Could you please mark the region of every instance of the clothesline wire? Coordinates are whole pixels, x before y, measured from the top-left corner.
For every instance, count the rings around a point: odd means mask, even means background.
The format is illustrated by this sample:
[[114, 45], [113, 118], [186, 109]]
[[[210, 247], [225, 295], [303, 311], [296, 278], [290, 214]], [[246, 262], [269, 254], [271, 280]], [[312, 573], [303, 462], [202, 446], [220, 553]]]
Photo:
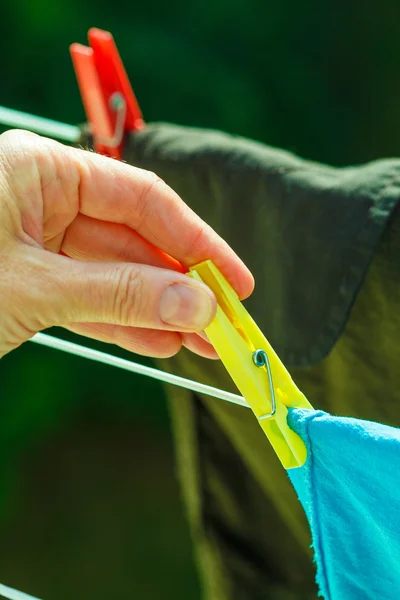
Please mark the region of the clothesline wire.
[[0, 584], [0, 596], [8, 599], [9, 600], [40, 600], [37, 598], [19, 591], [9, 587], [2, 584]]
[[134, 373], [150, 377], [150, 378], [183, 388], [232, 403], [249, 408], [249, 406], [243, 397], [190, 379], [185, 378], [131, 361], [84, 346], [57, 338], [46, 334], [38, 333], [30, 341], [77, 356], [119, 368]]
[[77, 143], [80, 138], [80, 131], [79, 127], [63, 123], [53, 120], [36, 116], [31, 114], [0, 106], [0, 124], [9, 127], [28, 130], [42, 135], [47, 136], [70, 143]]

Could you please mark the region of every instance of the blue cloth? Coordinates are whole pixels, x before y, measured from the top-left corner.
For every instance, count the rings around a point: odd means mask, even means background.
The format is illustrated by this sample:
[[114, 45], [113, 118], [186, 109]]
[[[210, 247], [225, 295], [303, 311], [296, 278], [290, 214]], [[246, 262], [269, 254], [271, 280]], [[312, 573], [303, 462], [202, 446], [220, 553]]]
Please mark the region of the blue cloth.
[[308, 451], [307, 461], [303, 467], [287, 471], [307, 515], [311, 530], [317, 570], [317, 581], [321, 595], [327, 600], [398, 600], [400, 596], [400, 430], [379, 424], [350, 418], [333, 417], [321, 411], [309, 411], [294, 408], [289, 415], [289, 424], [305, 441]]

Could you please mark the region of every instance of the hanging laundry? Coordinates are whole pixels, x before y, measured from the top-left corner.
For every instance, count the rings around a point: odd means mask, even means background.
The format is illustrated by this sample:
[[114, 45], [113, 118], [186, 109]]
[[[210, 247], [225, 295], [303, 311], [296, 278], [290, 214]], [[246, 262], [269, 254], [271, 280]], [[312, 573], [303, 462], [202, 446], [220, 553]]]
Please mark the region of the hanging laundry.
[[[365, 166], [337, 169], [304, 161], [288, 153], [222, 134], [161, 124], [121, 129], [117, 122], [122, 109], [114, 110], [109, 92], [104, 99], [111, 138], [93, 131], [95, 144], [137, 166], [156, 171], [243, 256], [256, 275], [258, 293], [249, 303], [250, 310], [283, 360], [294, 372], [296, 381], [313, 403], [336, 412], [365, 415], [395, 423], [400, 421], [397, 353], [399, 336], [400, 161], [394, 160], [378, 161]], [[171, 401], [179, 448], [178, 457], [192, 524], [201, 550], [206, 587], [213, 598], [272, 598], [304, 600], [313, 597], [312, 570], [307, 557], [309, 537], [284, 471], [269, 447], [263, 431], [248, 410], [216, 402], [198, 393], [174, 392]], [[398, 596], [400, 555], [396, 535], [399, 512], [395, 483], [400, 443], [399, 430], [367, 421], [334, 417], [318, 411], [291, 409], [288, 424], [301, 439], [307, 453], [289, 473], [310, 523], [314, 542], [320, 591], [327, 600], [365, 598], [393, 599]], [[194, 356], [181, 355], [170, 360], [171, 371], [227, 388], [231, 382], [218, 364], [208, 365]], [[267, 387], [268, 413], [256, 414], [259, 420], [273, 416], [273, 403]]]
[[321, 594], [325, 600], [398, 600], [400, 592], [400, 491], [399, 478], [400, 452], [400, 429], [390, 427], [376, 423], [349, 418], [335, 417], [321, 411], [307, 411], [293, 408], [289, 416], [289, 424], [304, 440], [308, 452], [307, 461], [301, 468], [288, 470], [288, 473], [306, 513], [310, 525], [317, 572], [317, 580]]

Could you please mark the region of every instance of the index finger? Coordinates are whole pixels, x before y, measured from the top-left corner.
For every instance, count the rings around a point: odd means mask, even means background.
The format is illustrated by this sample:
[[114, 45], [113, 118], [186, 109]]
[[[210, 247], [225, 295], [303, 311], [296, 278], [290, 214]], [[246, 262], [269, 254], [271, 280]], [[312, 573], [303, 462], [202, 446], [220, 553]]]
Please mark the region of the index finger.
[[99, 155], [76, 149], [70, 149], [80, 172], [80, 212], [92, 218], [123, 224], [137, 231], [140, 235], [187, 267], [208, 259], [213, 261], [229, 281], [242, 299], [250, 295], [254, 287], [254, 280], [249, 270], [224, 240], [186, 205], [174, 191], [153, 173]]

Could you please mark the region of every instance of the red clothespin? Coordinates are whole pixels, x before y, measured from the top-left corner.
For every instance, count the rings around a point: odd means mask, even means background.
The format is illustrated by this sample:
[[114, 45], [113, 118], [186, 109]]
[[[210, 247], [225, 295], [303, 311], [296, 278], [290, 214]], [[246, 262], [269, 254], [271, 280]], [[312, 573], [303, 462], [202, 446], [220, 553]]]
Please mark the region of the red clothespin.
[[118, 159], [122, 159], [124, 141], [127, 133], [141, 130], [144, 126], [141, 110], [136, 99], [112, 35], [108, 32], [93, 28], [88, 33], [90, 48], [76, 43], [71, 45], [70, 51], [83, 102], [93, 137], [95, 150], [99, 153]]

